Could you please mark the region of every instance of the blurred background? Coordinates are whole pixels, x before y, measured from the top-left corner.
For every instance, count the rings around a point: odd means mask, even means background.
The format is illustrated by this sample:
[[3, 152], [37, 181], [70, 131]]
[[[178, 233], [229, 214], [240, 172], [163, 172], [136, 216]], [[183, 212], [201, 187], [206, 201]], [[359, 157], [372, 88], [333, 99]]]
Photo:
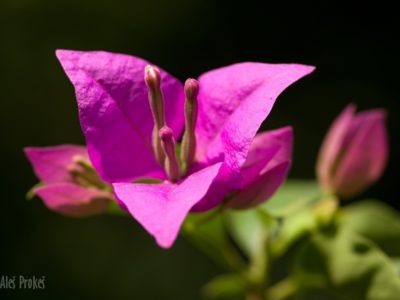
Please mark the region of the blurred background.
[[27, 145], [42, 146], [69, 143], [83, 144], [72, 87], [53, 54], [56, 48], [83, 50], [104, 50], [140, 56], [164, 68], [182, 80], [188, 77], [196, 77], [204, 71], [240, 61], [281, 62], [295, 62], [318, 66], [316, 72], [292, 86], [281, 95], [273, 111], [264, 124], [262, 129], [270, 129], [289, 124], [295, 127], [295, 153], [291, 177], [312, 179], [317, 151], [324, 135], [331, 122], [348, 102], [355, 102], [361, 110], [376, 107], [386, 107], [391, 141], [391, 158], [383, 178], [362, 196], [381, 199], [399, 209], [399, 134], [400, 102], [399, 79], [400, 59], [399, 34], [396, 10], [390, 1], [380, 1], [379, 6], [365, 3], [341, 5], [333, 1], [294, 4], [251, 1], [173, 0], [166, 1], [98, 0], [0, 0], [0, 86], [1, 90], [0, 129], [1, 134], [0, 275], [17, 276], [46, 276], [46, 289], [42, 291], [0, 290], [0, 298], [74, 299], [103, 299], [128, 297], [132, 299], [200, 299], [199, 290], [204, 282], [223, 271], [181, 238], [170, 251], [161, 251], [133, 219], [121, 217], [103, 216], [86, 219], [69, 219], [48, 211], [38, 199], [31, 202], [25, 201], [25, 193], [37, 181], [21, 149]]

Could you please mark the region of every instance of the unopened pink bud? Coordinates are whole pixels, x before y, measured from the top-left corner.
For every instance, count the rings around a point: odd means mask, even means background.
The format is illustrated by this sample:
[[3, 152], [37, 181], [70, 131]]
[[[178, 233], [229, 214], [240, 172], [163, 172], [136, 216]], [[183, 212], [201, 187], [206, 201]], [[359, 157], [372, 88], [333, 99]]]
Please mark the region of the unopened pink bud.
[[153, 151], [156, 159], [162, 166], [164, 163], [165, 156], [161, 144], [159, 136], [159, 131], [165, 124], [164, 100], [160, 85], [161, 85], [161, 78], [160, 71], [155, 66], [147, 65], [144, 70], [144, 79], [146, 84], [148, 88], [148, 98], [151, 111], [153, 116], [154, 124], [152, 143]]
[[144, 75], [145, 82], [148, 88], [154, 90], [156, 90], [160, 88], [160, 82], [161, 84], [160, 77], [160, 71], [156, 67], [149, 65], [148, 64], [145, 68]]
[[166, 143], [169, 143], [174, 140], [172, 128], [165, 126], [161, 128], [159, 132], [159, 135], [162, 141]]
[[198, 94], [199, 90], [199, 84], [197, 80], [189, 78], [185, 82], [184, 91], [185, 89], [185, 95], [187, 98], [188, 99], [197, 99]]
[[321, 147], [317, 164], [317, 174], [320, 182], [325, 191], [334, 193], [345, 198], [355, 196], [363, 191], [380, 178], [386, 165], [388, 157], [388, 138], [385, 124], [386, 112], [381, 109], [375, 109], [355, 114], [355, 105], [349, 105], [339, 116], [334, 122], [329, 130]]
[[179, 177], [179, 165], [178, 160], [176, 155], [176, 151], [175, 142], [172, 129], [166, 126], [165, 126], [160, 129], [159, 134], [161, 141], [162, 146], [165, 154], [165, 170], [170, 181], [174, 182], [178, 181]]
[[199, 90], [199, 84], [197, 80], [193, 79], [187, 79], [184, 86], [185, 94], [185, 131], [183, 136], [182, 143], [181, 159], [183, 163], [183, 167], [184, 171], [187, 171], [193, 162], [195, 157], [196, 147], [196, 142], [195, 129], [197, 120], [198, 110], [198, 102], [197, 98]]

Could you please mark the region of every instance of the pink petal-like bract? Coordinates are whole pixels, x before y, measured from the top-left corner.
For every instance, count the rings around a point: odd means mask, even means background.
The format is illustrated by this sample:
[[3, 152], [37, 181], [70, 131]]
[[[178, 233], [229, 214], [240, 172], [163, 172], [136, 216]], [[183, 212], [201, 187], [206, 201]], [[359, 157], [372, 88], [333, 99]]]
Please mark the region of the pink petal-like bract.
[[256, 206], [264, 202], [273, 195], [273, 194], [279, 187], [284, 181], [287, 175], [290, 165], [289, 161], [285, 163], [282, 163], [264, 172], [255, 178], [254, 181], [245, 188], [238, 193], [229, 203], [230, 207], [238, 209], [245, 209]]
[[292, 154], [293, 133], [291, 127], [285, 127], [276, 130], [264, 132], [257, 135], [251, 144], [248, 157], [241, 169], [241, 183], [242, 187], [238, 194], [226, 204], [230, 207], [243, 209], [258, 205], [270, 198], [273, 194], [285, 180], [291, 164]]
[[320, 153], [317, 165], [317, 172], [319, 180], [326, 191], [335, 193], [345, 198], [354, 196], [360, 193], [366, 189], [382, 175], [388, 159], [388, 138], [385, 124], [386, 112], [380, 109], [369, 110], [358, 114], [354, 114], [355, 110], [354, 105], [349, 105], [333, 123], [321, 147]]
[[41, 197], [45, 205], [51, 210], [66, 216], [75, 217], [82, 217], [100, 214], [106, 210], [112, 198], [111, 194], [94, 188], [84, 187], [71, 183], [55, 183], [43, 187], [35, 188], [34, 192], [40, 197]]
[[60, 146], [46, 147], [28, 147], [23, 150], [30, 161], [37, 177], [42, 181], [47, 184], [58, 182], [73, 182], [72, 178], [67, 168], [72, 162], [72, 158], [77, 155], [87, 157], [87, 152], [85, 147], [76, 145], [58, 145]]
[[170, 248], [177, 236], [181, 225], [192, 206], [203, 197], [220, 169], [221, 164], [219, 163], [206, 168], [198, 172], [192, 174], [177, 184], [166, 183], [160, 184], [149, 184], [117, 183], [113, 184], [114, 191], [119, 201], [123, 202], [126, 208], [129, 212], [156, 240], [159, 246], [166, 248]]
[[[89, 52], [62, 50], [57, 50], [56, 54], [70, 80], [74, 86], [77, 99], [81, 126], [85, 136], [90, 158], [94, 166], [104, 180], [108, 182], [124, 182], [139, 178], [148, 177], [165, 178], [164, 172], [155, 160], [151, 145], [152, 130], [154, 125], [148, 101], [148, 92], [144, 79], [144, 69], [149, 63], [143, 59], [128, 55], [116, 54], [100, 51]], [[168, 126], [173, 129], [177, 140], [183, 129], [184, 122], [183, 111], [184, 104], [183, 97], [183, 86], [179, 81], [161, 69], [162, 88], [165, 100], [165, 115]]]
[[[233, 190], [238, 188], [240, 184], [240, 169], [247, 157], [250, 145], [260, 126], [270, 112], [279, 94], [294, 82], [313, 71], [314, 67], [296, 64], [240, 63], [205, 73], [199, 79], [200, 88], [198, 121], [196, 126], [197, 148], [197, 159], [205, 163], [214, 163], [218, 161], [224, 161], [230, 174], [225, 173], [221, 181], [231, 186], [226, 190]], [[211, 188], [209, 194], [199, 203], [195, 206], [194, 211], [205, 211], [219, 204], [222, 200], [213, 196], [215, 189]], [[219, 190], [222, 185], [218, 185]]]

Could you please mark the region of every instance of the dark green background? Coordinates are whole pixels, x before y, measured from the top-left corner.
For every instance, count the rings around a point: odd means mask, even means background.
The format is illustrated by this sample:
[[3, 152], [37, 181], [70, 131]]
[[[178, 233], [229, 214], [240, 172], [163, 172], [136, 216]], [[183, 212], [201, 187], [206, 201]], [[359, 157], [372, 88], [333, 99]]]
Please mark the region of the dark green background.
[[295, 62], [316, 65], [317, 71], [282, 94], [264, 128], [273, 128], [291, 123], [295, 129], [295, 160], [291, 176], [308, 178], [313, 176], [315, 157], [324, 134], [330, 123], [348, 102], [353, 101], [361, 108], [384, 107], [390, 112], [388, 122], [391, 138], [391, 159], [383, 178], [364, 195], [379, 198], [399, 208], [399, 116], [399, 70], [400, 66], [396, 9], [387, 1], [380, 1], [377, 7], [364, 2], [343, 5], [330, 1], [296, 4], [246, 0], [241, 2], [201, 0], [196, 1], [62, 0], [0, 0], [0, 85], [1, 91], [0, 122], [1, 142], [0, 275], [46, 276], [46, 291], [0, 291], [0, 298], [77, 299], [105, 299], [126, 297], [132, 299], [199, 299], [198, 290], [206, 280], [222, 271], [180, 238], [171, 251], [163, 251], [156, 247], [153, 241], [133, 220], [121, 217], [103, 216], [87, 219], [68, 219], [48, 211], [39, 200], [25, 202], [25, 192], [37, 181], [21, 149], [29, 145], [41, 146], [65, 143], [83, 143], [78, 121], [73, 90], [54, 55], [54, 49], [104, 50], [132, 54], [143, 57], [164, 68], [181, 79], [196, 76], [207, 70], [240, 61]]

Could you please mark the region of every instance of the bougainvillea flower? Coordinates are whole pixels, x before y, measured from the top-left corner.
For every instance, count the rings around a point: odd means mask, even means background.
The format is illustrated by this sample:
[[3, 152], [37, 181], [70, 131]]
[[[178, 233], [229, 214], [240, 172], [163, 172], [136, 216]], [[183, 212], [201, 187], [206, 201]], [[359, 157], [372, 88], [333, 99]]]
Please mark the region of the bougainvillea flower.
[[385, 124], [386, 112], [382, 109], [375, 109], [355, 114], [356, 107], [351, 104], [343, 111], [333, 123], [327, 134], [321, 147], [317, 164], [317, 172], [320, 183], [327, 192], [331, 192], [343, 197], [351, 197], [365, 190], [382, 175], [388, 159], [388, 138]]
[[[208, 72], [200, 76], [199, 80], [189, 79], [183, 84], [166, 72], [137, 57], [103, 52], [89, 52], [58, 50], [56, 54], [69, 78], [75, 87], [82, 130], [85, 136], [91, 161], [103, 180], [113, 183], [115, 194], [121, 205], [153, 235], [161, 247], [169, 247], [175, 239], [184, 218], [189, 211], [205, 211], [220, 205], [228, 194], [242, 189], [241, 170], [247, 159], [250, 146], [262, 122], [268, 115], [278, 95], [291, 84], [312, 71], [313, 67], [295, 64], [240, 63]], [[149, 184], [131, 183], [135, 180], [149, 177], [161, 180], [160, 184]], [[182, 134], [181, 157], [177, 158], [175, 146]], [[282, 171], [271, 168], [270, 173], [282, 177]], [[253, 179], [258, 180], [264, 173], [264, 168]]]
[[80, 217], [92, 215], [104, 212], [113, 197], [111, 193], [104, 190], [106, 186], [100, 179], [90, 165], [85, 147], [73, 145], [62, 145], [58, 146], [40, 148], [34, 147], [29, 147], [24, 149], [26, 155], [32, 164], [34, 171], [38, 178], [42, 181], [42, 185], [33, 189], [34, 193], [43, 199], [44, 204], [51, 210], [67, 216]]

